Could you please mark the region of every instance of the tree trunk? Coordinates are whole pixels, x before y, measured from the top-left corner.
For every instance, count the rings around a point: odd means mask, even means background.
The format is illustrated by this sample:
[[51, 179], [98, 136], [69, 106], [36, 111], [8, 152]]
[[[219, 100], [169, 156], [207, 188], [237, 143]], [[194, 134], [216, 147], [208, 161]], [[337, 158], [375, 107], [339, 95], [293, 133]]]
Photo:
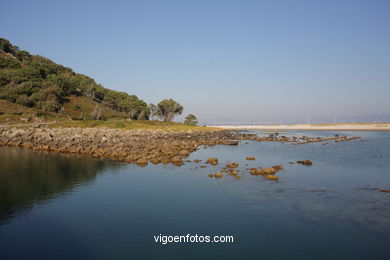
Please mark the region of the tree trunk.
[[144, 119], [145, 113], [145, 111], [142, 111], [138, 114], [137, 119], [137, 120], [141, 120]]
[[173, 118], [174, 114], [173, 112], [169, 112], [167, 115], [166, 121], [169, 122], [171, 122]]

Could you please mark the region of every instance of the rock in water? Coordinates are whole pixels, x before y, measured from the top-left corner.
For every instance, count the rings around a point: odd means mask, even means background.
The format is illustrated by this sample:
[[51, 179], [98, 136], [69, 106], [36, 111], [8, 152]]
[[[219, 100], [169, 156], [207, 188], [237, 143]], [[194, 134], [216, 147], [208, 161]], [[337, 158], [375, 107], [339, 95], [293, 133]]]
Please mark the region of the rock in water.
[[279, 179], [279, 177], [274, 175], [265, 175], [266, 179], [271, 180], [273, 180], [278, 181]]
[[256, 158], [252, 156], [249, 156], [245, 158], [248, 160], [255, 160]]
[[206, 162], [206, 163], [213, 165], [217, 165], [218, 163], [218, 159], [214, 157], [209, 158]]
[[299, 160], [301, 161], [297, 161], [297, 163], [308, 166], [311, 166], [313, 164], [311, 160]]
[[138, 166], [147, 166], [148, 162], [145, 158], [141, 158], [137, 160], [136, 163]]
[[220, 172], [217, 172], [214, 174], [215, 178], [222, 178], [223, 176], [224, 175]]
[[225, 141], [221, 144], [228, 145], [238, 145], [238, 141], [231, 140], [227, 140]]
[[276, 170], [273, 168], [263, 168], [262, 170], [262, 174], [267, 175], [272, 175], [276, 173]]
[[277, 171], [279, 171], [283, 169], [283, 166], [279, 165], [275, 165], [275, 166], [270, 167], [274, 169]]

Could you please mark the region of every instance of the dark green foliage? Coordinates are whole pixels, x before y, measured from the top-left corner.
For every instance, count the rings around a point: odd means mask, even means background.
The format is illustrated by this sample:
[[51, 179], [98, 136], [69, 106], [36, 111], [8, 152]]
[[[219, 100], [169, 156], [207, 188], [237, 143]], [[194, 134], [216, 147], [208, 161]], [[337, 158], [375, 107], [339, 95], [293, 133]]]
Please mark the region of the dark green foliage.
[[152, 104], [151, 103], [150, 108], [149, 110], [153, 113], [152, 115], [163, 120], [163, 121], [170, 122], [172, 121], [175, 115], [180, 115], [184, 109], [182, 105], [172, 99], [167, 99], [163, 100], [156, 106]]
[[192, 114], [189, 114], [185, 119], [184, 124], [189, 125], [197, 125], [198, 123], [196, 116]]
[[47, 58], [37, 55], [31, 55], [26, 51], [21, 51], [18, 47], [13, 45], [6, 39], [0, 38], [0, 98], [26, 106], [35, 107], [46, 111], [55, 112], [59, 111], [66, 96], [73, 95], [84, 95], [113, 109], [118, 111], [127, 113], [131, 119], [148, 119], [150, 114], [149, 108], [146, 103], [134, 95], [107, 89], [97, 83], [90, 77], [80, 74], [75, 73], [70, 69], [55, 63]]

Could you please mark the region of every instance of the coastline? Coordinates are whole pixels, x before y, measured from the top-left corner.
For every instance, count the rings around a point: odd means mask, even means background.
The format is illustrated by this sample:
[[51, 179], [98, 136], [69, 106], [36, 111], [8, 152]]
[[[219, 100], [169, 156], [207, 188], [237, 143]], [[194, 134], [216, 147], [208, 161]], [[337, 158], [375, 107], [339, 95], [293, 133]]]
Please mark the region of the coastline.
[[308, 130], [331, 131], [390, 131], [390, 123], [357, 123], [353, 124], [341, 123], [335, 124], [305, 124], [283, 125], [212, 125], [207, 127], [224, 129], [229, 130]]
[[105, 158], [122, 161], [130, 163], [134, 163], [140, 166], [146, 166], [148, 163], [157, 164], [161, 163], [166, 164], [170, 163], [179, 166], [183, 164], [190, 153], [194, 152], [201, 146], [228, 145], [238, 145], [240, 141], [249, 140], [259, 142], [275, 142], [288, 143], [296, 145], [318, 142], [342, 142], [361, 138], [359, 137], [349, 137], [345, 135], [338, 135], [327, 137], [291, 137], [275, 134], [270, 134], [267, 136], [258, 136], [257, 134], [243, 133], [222, 129], [211, 131], [207, 129], [201, 130], [173, 131], [175, 132], [157, 130], [143, 129], [134, 130], [116, 129], [112, 129], [105, 127], [88, 128], [72, 127], [68, 128], [62, 127], [58, 128], [36, 127], [19, 128], [13, 127], [8, 129], [0, 128], [0, 146], [13, 146], [30, 149], [64, 153], [86, 154], [96, 158]]

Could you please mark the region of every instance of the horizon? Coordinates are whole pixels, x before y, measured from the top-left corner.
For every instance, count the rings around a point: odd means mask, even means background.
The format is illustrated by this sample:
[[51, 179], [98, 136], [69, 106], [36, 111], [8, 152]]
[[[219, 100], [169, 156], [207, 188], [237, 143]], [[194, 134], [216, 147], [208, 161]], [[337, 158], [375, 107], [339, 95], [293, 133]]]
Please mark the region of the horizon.
[[[181, 120], [189, 113], [196, 115], [201, 123], [235, 122], [240, 123], [250, 122], [289, 123], [315, 122], [366, 121], [390, 121], [390, 104], [388, 100], [390, 93], [390, 20], [388, 15], [390, 3], [386, 1], [298, 1], [293, 3], [288, 1], [205, 1], [184, 4], [179, 1], [133, 1], [129, 3], [117, 1], [115, 5], [107, 1], [77, 3], [70, 1], [66, 3], [49, 1], [14, 1], [2, 10], [0, 20], [2, 27], [1, 35], [22, 49], [46, 57], [75, 71], [89, 76], [107, 88], [134, 94], [148, 103], [157, 103], [164, 98], [173, 98], [184, 106], [184, 114], [176, 119]], [[14, 18], [22, 15], [28, 24]]]

